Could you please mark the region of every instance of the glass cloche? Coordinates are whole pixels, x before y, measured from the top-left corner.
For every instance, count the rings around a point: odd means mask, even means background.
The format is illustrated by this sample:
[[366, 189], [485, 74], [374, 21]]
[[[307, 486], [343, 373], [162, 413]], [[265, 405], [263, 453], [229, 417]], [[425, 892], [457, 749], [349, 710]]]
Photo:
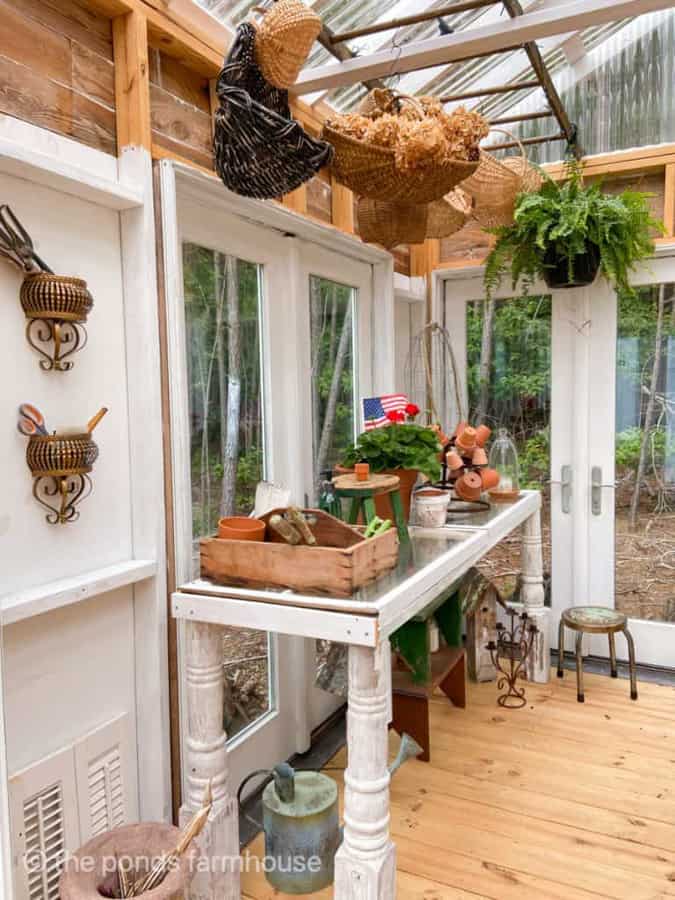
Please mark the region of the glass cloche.
[[490, 468], [496, 469], [500, 476], [500, 480], [496, 490], [501, 493], [519, 492], [520, 488], [519, 481], [520, 477], [518, 455], [515, 445], [506, 428], [500, 428], [496, 439], [491, 446], [489, 457], [489, 464]]

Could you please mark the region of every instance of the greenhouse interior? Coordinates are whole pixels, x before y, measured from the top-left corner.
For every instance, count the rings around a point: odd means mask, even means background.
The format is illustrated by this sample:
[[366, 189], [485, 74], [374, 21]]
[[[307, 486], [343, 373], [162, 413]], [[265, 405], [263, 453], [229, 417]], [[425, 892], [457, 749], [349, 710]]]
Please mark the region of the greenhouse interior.
[[1, 454], [8, 476], [0, 507], [0, 900], [239, 900], [311, 895], [339, 900], [653, 900], [675, 896], [675, 198], [675, 0], [0, 0], [0, 327], [4, 335]]

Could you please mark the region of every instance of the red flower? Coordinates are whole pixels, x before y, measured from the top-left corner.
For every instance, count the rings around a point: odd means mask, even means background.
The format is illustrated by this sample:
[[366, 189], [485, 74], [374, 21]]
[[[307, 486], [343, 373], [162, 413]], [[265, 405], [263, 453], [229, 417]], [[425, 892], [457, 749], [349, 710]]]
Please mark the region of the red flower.
[[405, 415], [402, 411], [396, 410], [390, 410], [387, 414], [387, 418], [390, 422], [394, 423], [401, 422], [405, 421]]
[[405, 412], [409, 417], [413, 417], [417, 416], [420, 412], [420, 408], [416, 404], [412, 403], [408, 403], [405, 408]]

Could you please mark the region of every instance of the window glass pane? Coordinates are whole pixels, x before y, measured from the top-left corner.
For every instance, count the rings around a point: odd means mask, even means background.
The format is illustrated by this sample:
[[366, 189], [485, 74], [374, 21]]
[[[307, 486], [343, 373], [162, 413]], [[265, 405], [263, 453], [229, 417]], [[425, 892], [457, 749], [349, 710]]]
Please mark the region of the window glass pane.
[[[193, 556], [194, 576], [199, 574], [199, 538], [217, 533], [219, 517], [236, 514], [247, 515], [253, 510], [256, 484], [263, 478], [264, 444], [262, 413], [260, 312], [262, 267], [188, 242], [183, 247], [183, 258], [190, 438]], [[224, 631], [224, 665], [228, 689], [225, 707], [225, 723], [230, 738], [272, 707], [268, 633], [227, 627]]]
[[675, 284], [640, 287], [637, 298], [619, 296], [616, 375], [616, 608], [630, 616], [661, 621], [675, 621], [675, 590], [673, 576], [675, 561]]
[[[470, 420], [473, 424], [485, 423], [493, 430], [493, 439], [499, 427], [507, 428], [518, 450], [521, 488], [542, 490], [542, 530], [547, 598], [550, 581], [550, 395], [551, 373], [551, 296], [532, 296], [492, 301], [475, 301], [467, 304], [467, 371]], [[520, 541], [516, 535], [496, 546], [480, 565], [486, 575], [496, 582], [505, 596], [511, 596], [516, 587], [520, 563]]]
[[332, 468], [338, 461], [343, 450], [353, 442], [355, 435], [354, 317], [355, 289], [317, 276], [310, 276], [310, 297], [312, 422], [315, 471], [315, 493], [321, 472]]

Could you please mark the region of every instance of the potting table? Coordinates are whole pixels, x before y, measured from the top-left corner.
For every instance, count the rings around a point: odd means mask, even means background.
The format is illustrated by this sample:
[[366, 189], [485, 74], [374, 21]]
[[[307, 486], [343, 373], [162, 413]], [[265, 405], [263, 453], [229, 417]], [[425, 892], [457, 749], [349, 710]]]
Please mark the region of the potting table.
[[544, 601], [539, 492], [524, 491], [516, 502], [497, 505], [442, 529], [410, 529], [411, 541], [401, 546], [398, 567], [347, 599], [305, 596], [288, 591], [219, 586], [204, 580], [191, 581], [172, 595], [173, 616], [185, 622], [181, 670], [183, 713], [180, 718], [185, 725], [183, 768], [185, 793], [181, 816], [187, 817], [200, 807], [206, 783], [211, 779], [215, 805], [202, 844], [214, 864], [196, 875], [191, 895], [223, 900], [239, 900], [240, 880], [236, 866], [223, 867], [219, 860], [238, 858], [238, 812], [233, 785], [229, 784], [226, 737], [223, 728], [222, 626], [259, 627], [264, 620], [269, 631], [343, 642], [349, 645], [348, 730], [348, 764], [344, 778], [344, 839], [336, 858], [334, 896], [340, 900], [395, 898], [395, 848], [389, 833], [388, 725], [391, 718], [391, 658], [388, 636], [448, 588], [518, 526], [522, 526], [522, 602], [538, 627], [536, 644], [528, 662], [528, 679], [546, 683], [550, 668], [548, 613]]

